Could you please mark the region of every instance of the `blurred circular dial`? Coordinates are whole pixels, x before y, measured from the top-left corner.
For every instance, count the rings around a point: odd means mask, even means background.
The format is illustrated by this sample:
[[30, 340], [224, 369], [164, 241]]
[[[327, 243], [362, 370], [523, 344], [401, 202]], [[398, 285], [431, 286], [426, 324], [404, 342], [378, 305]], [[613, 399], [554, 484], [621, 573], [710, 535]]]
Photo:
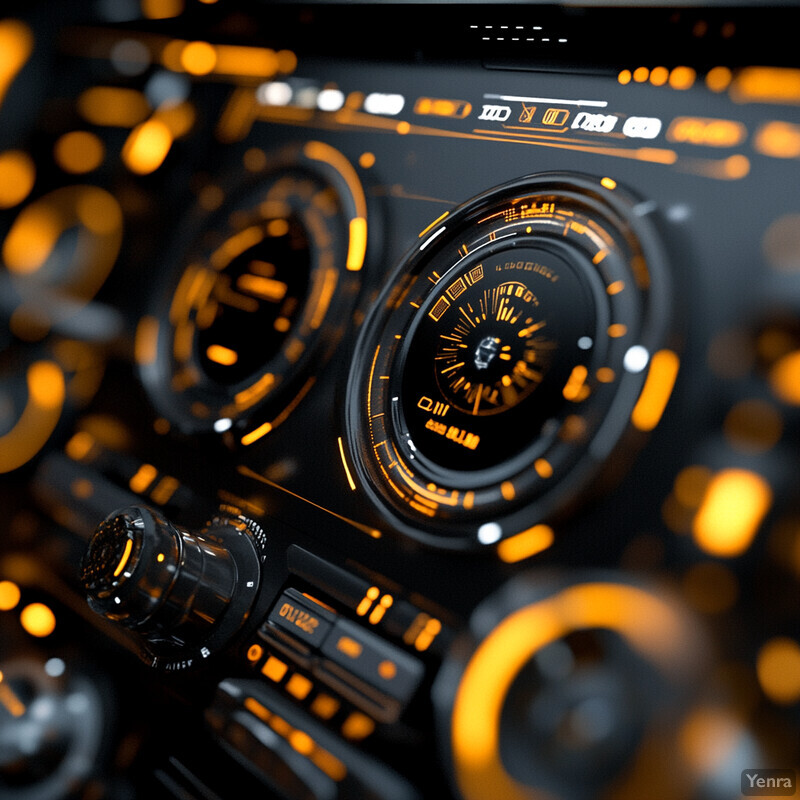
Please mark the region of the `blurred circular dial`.
[[609, 181], [607, 186], [583, 177], [548, 174], [514, 182], [472, 200], [426, 230], [375, 307], [359, 342], [348, 391], [349, 438], [358, 472], [376, 501], [400, 514], [399, 524], [414, 536], [487, 543], [512, 534], [567, 506], [619, 442], [629, 425], [653, 356], [666, 334], [668, 301], [663, 258], [649, 224], [635, 214], [634, 204]]
[[[702, 627], [680, 600], [657, 586], [632, 581], [613, 572], [564, 574], [526, 572], [484, 601], [471, 616], [469, 630], [457, 639], [432, 689], [442, 750], [458, 796], [464, 800], [570, 798], [618, 798], [653, 795], [676, 796], [693, 781], [704, 781], [685, 744], [686, 724], [711, 694], [708, 647]], [[655, 768], [651, 759], [655, 743], [662, 770]]]
[[[357, 291], [367, 238], [364, 195], [351, 166], [332, 148], [317, 142], [274, 160], [254, 191], [224, 206], [221, 215], [198, 235], [194, 249], [178, 257], [185, 266], [171, 281], [172, 288], [158, 323], [156, 357], [142, 364], [145, 380], [161, 411], [187, 433], [212, 429], [225, 433], [247, 446], [281, 423], [314, 383], [314, 369], [328, 357], [341, 336]], [[153, 335], [145, 325], [141, 336]]]

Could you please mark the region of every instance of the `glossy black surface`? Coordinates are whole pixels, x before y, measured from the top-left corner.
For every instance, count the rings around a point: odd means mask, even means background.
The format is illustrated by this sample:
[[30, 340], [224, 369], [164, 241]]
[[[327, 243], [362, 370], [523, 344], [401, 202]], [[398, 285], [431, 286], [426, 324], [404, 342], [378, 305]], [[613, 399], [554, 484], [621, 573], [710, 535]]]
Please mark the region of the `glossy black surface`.
[[[800, 430], [800, 72], [793, 40], [797, 7], [630, 8], [574, 5], [185, 3], [33, 3], [0, 12], [9, 76], [0, 104], [0, 796], [15, 800], [268, 797], [383, 798], [728, 798], [740, 796], [745, 770], [796, 769], [800, 760], [800, 517], [798, 437]], [[151, 507], [181, 530], [208, 533], [229, 522], [261, 564], [237, 575], [249, 592], [230, 627], [186, 650], [148, 641], [90, 610], [80, 578], [81, 561], [98, 523], [128, 505]], [[540, 207], [534, 226], [480, 261], [494, 267], [523, 258], [565, 278], [546, 284], [543, 271], [485, 284], [492, 290], [516, 284], [535, 293], [557, 348], [542, 377], [490, 410], [451, 383], [434, 306], [477, 262], [468, 255], [484, 233], [481, 210], [507, 208], [507, 188], [562, 207]], [[468, 345], [476, 373], [500, 362], [493, 329]], [[452, 440], [426, 426], [438, 401], [460, 414]], [[539, 319], [527, 309], [516, 323], [522, 360], [545, 345], [518, 335]], [[166, 134], [167, 147], [136, 152], [134, 131]], [[548, 239], [540, 230], [564, 213], [563, 234]], [[459, 302], [488, 303], [479, 281]], [[490, 444], [489, 454], [463, 446], [469, 433]], [[382, 449], [381, 424], [396, 450]]]

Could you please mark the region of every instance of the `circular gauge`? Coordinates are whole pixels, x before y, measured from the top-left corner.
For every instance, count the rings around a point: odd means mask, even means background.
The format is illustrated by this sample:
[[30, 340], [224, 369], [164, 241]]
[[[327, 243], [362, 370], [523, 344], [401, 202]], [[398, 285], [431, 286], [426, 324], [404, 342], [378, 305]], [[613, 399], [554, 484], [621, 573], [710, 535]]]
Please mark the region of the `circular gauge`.
[[[615, 797], [678, 796], [688, 781], [700, 779], [685, 752], [686, 723], [709, 693], [708, 643], [701, 627], [681, 603], [658, 587], [622, 579], [614, 572], [571, 576], [525, 574], [483, 602], [473, 614], [469, 631], [458, 637], [435, 682], [433, 694], [442, 749], [458, 797], [468, 800]], [[669, 768], [657, 769], [650, 758], [655, 756]]]
[[[314, 142], [274, 162], [253, 192], [226, 208], [216, 224], [199, 236], [194, 250], [182, 258], [183, 268], [172, 280], [167, 306], [157, 323], [153, 356], [141, 359], [145, 380], [161, 411], [187, 433], [214, 430], [243, 445], [251, 444], [280, 424], [315, 382], [313, 368], [329, 355], [340, 337], [359, 287], [366, 243], [365, 197], [351, 165], [330, 146]], [[145, 324], [140, 330], [141, 342], [154, 332]], [[141, 349], [149, 353], [146, 341]]]
[[564, 508], [608, 457], [628, 429], [653, 427], [630, 419], [664, 340], [667, 323], [668, 291], [662, 254], [649, 224], [614, 184], [581, 177], [549, 174], [519, 180], [472, 200], [427, 229], [375, 307], [360, 339], [348, 389], [348, 436], [360, 477], [376, 501], [398, 513], [400, 527], [418, 538], [489, 544], [519, 531]]

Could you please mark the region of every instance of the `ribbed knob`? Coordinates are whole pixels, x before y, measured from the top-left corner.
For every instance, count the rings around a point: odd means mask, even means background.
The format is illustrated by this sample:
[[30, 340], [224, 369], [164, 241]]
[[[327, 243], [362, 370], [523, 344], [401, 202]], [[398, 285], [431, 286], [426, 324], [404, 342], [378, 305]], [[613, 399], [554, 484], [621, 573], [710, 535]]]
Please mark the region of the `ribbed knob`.
[[167, 642], [177, 646], [196, 645], [204, 641], [229, 609], [237, 590], [237, 563], [220, 536], [191, 533], [174, 525], [157, 512], [145, 507], [132, 506], [113, 513], [98, 526], [83, 558], [80, 576], [90, 606], [98, 613], [135, 631], [151, 641]]

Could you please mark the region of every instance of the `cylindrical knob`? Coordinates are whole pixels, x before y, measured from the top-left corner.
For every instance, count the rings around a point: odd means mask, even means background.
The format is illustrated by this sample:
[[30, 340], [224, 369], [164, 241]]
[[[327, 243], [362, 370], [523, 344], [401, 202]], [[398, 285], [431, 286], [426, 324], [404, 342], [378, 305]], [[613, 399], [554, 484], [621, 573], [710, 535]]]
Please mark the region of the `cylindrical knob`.
[[[239, 621], [246, 617], [258, 580], [258, 556], [244, 525], [219, 523], [218, 527], [199, 533], [192, 533], [173, 524], [153, 510], [142, 506], [133, 506], [114, 512], [97, 527], [82, 561], [80, 578], [92, 610], [140, 634], [148, 644], [165, 645], [170, 649], [200, 646], [207, 642], [232, 608]], [[243, 586], [240, 580], [245, 574], [251, 578]]]

